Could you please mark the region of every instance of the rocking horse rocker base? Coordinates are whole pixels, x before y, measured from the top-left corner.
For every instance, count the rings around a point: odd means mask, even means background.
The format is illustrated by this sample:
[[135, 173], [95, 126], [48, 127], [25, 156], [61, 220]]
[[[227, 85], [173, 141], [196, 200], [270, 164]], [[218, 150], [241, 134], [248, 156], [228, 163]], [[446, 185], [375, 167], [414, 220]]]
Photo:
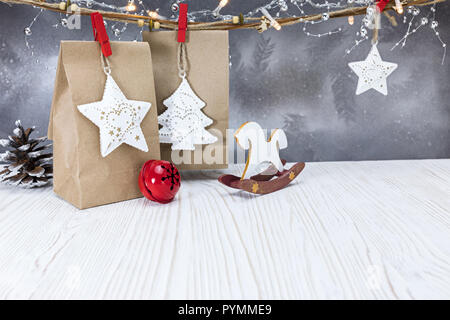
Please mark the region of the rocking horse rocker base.
[[[229, 187], [242, 190], [254, 194], [268, 194], [284, 188], [288, 185], [302, 172], [305, 167], [305, 162], [299, 162], [292, 166], [289, 170], [279, 171], [273, 175], [268, 172], [274, 172], [275, 166], [272, 165], [269, 169], [257, 175], [253, 176], [249, 179], [242, 179], [239, 177], [232, 175], [223, 175], [218, 178], [219, 182]], [[282, 160], [283, 165], [285, 165], [286, 161]]]

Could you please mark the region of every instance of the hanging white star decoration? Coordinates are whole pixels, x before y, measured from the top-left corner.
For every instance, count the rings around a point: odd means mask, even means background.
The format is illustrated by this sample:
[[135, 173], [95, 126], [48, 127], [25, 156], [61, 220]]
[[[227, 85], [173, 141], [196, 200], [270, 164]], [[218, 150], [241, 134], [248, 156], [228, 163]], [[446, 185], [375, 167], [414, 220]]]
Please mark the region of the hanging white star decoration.
[[382, 61], [382, 60], [378, 50], [376, 44], [373, 44], [370, 53], [364, 61], [352, 62], [347, 65], [359, 76], [356, 92], [356, 95], [363, 93], [372, 88], [387, 96], [387, 77], [397, 68], [398, 64]]
[[163, 126], [160, 130], [159, 134], [161, 143], [172, 143], [172, 150], [195, 150], [195, 144], [210, 144], [219, 140], [204, 128], [213, 123], [213, 120], [206, 116], [201, 110], [206, 105], [194, 92], [186, 79], [187, 78], [183, 78], [181, 83], [177, 90], [167, 99], [163, 103], [168, 109], [158, 117], [159, 124]]
[[142, 151], [147, 152], [148, 148], [145, 138], [140, 126], [141, 123], [151, 107], [151, 103], [140, 101], [128, 100], [122, 92], [112, 77], [109, 73], [107, 77], [102, 101], [77, 106], [78, 110], [91, 121], [100, 128], [100, 150], [103, 157], [107, 156], [122, 144], [125, 143]]

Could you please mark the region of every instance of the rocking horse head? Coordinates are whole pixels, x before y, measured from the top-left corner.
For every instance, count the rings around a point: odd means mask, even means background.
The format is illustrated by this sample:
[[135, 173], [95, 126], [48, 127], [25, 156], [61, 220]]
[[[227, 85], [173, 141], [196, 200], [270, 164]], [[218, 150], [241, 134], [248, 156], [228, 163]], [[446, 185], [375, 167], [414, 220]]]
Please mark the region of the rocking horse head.
[[256, 165], [268, 162], [274, 165], [278, 171], [282, 172], [284, 167], [279, 155], [279, 150], [282, 149], [287, 148], [287, 139], [283, 129], [275, 129], [267, 141], [264, 131], [258, 123], [254, 122], [246, 122], [237, 130], [234, 136], [239, 146], [246, 150], [250, 150], [248, 156], [246, 168], [243, 175], [244, 178], [249, 164]]

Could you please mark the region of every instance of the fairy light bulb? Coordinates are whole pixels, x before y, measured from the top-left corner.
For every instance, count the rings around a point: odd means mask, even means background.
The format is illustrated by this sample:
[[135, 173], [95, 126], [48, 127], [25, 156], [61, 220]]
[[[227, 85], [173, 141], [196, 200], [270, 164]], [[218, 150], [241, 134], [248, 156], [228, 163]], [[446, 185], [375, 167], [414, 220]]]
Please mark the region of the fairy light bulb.
[[400, 0], [395, 0], [395, 8], [398, 14], [403, 14], [404, 11], [403, 8], [402, 4]]
[[136, 10], [137, 9], [135, 4], [134, 1], [135, 0], [129, 0], [127, 6], [124, 8], [128, 11], [131, 12]]
[[278, 31], [281, 30], [281, 26], [270, 14], [265, 8], [260, 8], [261, 13], [270, 21], [270, 25], [275, 29]]
[[230, 0], [221, 0], [219, 3], [219, 4], [213, 12], [213, 14], [216, 18], [219, 14], [221, 9], [227, 5], [229, 1]]
[[281, 29], [281, 25], [275, 20], [271, 21], [271, 26], [278, 31], [282, 30]]
[[352, 16], [348, 16], [348, 21], [349, 25], [353, 25], [354, 23], [354, 17]]
[[155, 20], [160, 18], [159, 14], [155, 11], [149, 11], [147, 12], [149, 16], [149, 17]]
[[220, 9], [221, 8], [225, 7], [228, 3], [228, 0], [221, 0], [219, 4]]

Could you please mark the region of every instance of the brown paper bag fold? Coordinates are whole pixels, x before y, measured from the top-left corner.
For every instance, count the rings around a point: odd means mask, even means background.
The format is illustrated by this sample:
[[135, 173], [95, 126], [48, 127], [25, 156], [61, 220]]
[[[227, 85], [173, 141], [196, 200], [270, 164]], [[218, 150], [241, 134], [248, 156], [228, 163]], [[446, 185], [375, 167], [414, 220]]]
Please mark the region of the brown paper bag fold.
[[[187, 35], [186, 44], [188, 65], [187, 78], [193, 90], [207, 105], [200, 111], [213, 120], [213, 125], [204, 128], [220, 139], [213, 146], [209, 145], [196, 145], [196, 151], [175, 152], [188, 159], [191, 164], [178, 164], [176, 159], [172, 158], [171, 144], [161, 143], [161, 158], [168, 161], [174, 162], [179, 169], [189, 169], [193, 170], [204, 169], [219, 169], [228, 167], [227, 142], [226, 130], [228, 126], [229, 106], [229, 53], [228, 31], [189, 31]], [[158, 116], [168, 109], [162, 102], [171, 96], [181, 83], [178, 73], [177, 54], [178, 48], [177, 31], [162, 31], [160, 32], [143, 32], [143, 42], [149, 42], [152, 54], [158, 109]], [[215, 145], [221, 151], [217, 153], [213, 152], [213, 158], [219, 160], [212, 163], [205, 161], [205, 157]]]
[[149, 148], [149, 152], [143, 152], [124, 143], [105, 158], [100, 155], [99, 128], [77, 110], [77, 106], [102, 100], [106, 79], [102, 68], [100, 56], [100, 45], [96, 42], [83, 42], [63, 41], [61, 44], [52, 106], [48, 131], [49, 138], [54, 141], [54, 193], [81, 209], [142, 197], [138, 185], [138, 175], [141, 167], [149, 159], [160, 159], [160, 154], [156, 102], [151, 53], [147, 43], [124, 42], [111, 42], [113, 55], [109, 59], [111, 64], [113, 77], [127, 99], [150, 102], [152, 106], [142, 122], [141, 126]]

